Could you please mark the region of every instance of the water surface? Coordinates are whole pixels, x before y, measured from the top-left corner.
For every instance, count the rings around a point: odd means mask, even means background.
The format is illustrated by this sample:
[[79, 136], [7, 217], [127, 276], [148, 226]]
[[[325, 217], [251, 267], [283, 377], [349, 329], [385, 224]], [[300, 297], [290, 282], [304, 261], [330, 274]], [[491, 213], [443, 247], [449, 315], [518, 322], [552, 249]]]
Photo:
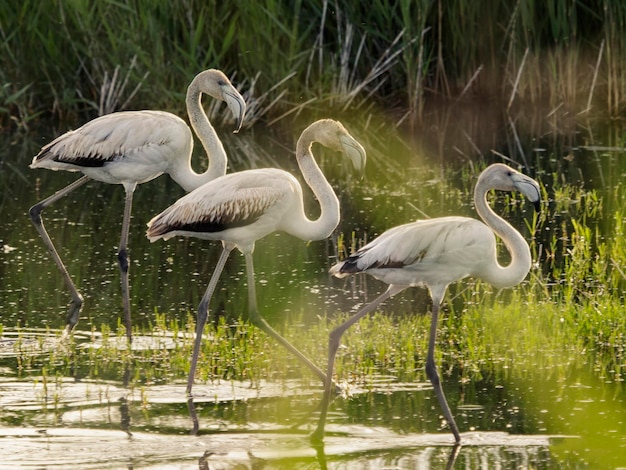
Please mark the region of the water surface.
[[[25, 371], [13, 347], [19, 326], [22, 349], [31, 344], [39, 355], [61, 349], [57, 333], [62, 327], [69, 297], [57, 271], [27, 216], [28, 207], [77, 178], [72, 174], [27, 169], [34, 153], [59, 132], [43, 129], [34, 135], [2, 135], [0, 177], [3, 187], [0, 198], [3, 223], [0, 227], [0, 316], [4, 330], [0, 347], [0, 453], [11, 466], [114, 468], [244, 468], [445, 468], [453, 451], [452, 438], [444, 429], [437, 402], [428, 383], [403, 383], [394, 376], [372, 376], [364, 382], [351, 383], [346, 396], [337, 398], [331, 409], [324, 452], [312, 448], [308, 441], [321, 388], [310, 381], [217, 382], [195, 385], [196, 404], [201, 426], [199, 436], [189, 436], [190, 424], [183, 382], [124, 384], [121, 373], [86, 379], [69, 372], [49, 378], [35, 367]], [[293, 316], [310, 325], [320, 316], [351, 310], [384, 290], [380, 282], [365, 277], [347, 282], [329, 278], [327, 268], [336, 260], [340, 232], [362, 243], [392, 226], [419, 218], [455, 214], [473, 216], [472, 204], [461, 197], [465, 172], [472, 171], [478, 160], [468, 151], [480, 137], [470, 125], [467, 137], [444, 127], [417, 145], [411, 138], [400, 139], [373, 124], [347, 126], [369, 151], [366, 179], [357, 180], [333, 152], [319, 152], [321, 165], [340, 197], [343, 218], [335, 236], [328, 240], [309, 244], [284, 234], [271, 235], [257, 244], [255, 255], [259, 305], [274, 326]], [[455, 468], [611, 468], [626, 465], [626, 412], [620, 372], [606, 378], [590, 357], [574, 357], [566, 351], [554, 361], [559, 367], [486, 368], [481, 379], [467, 380], [454, 371], [443, 376], [444, 389], [463, 434], [464, 445], [456, 456]], [[80, 352], [99, 346], [97, 332], [104, 324], [115, 330], [121, 315], [119, 280], [116, 255], [124, 198], [122, 188], [91, 182], [44, 212], [45, 224], [86, 301], [76, 337]], [[146, 221], [184, 194], [166, 175], [137, 189], [130, 237], [132, 317], [139, 329], [152, 325], [156, 311], [183, 322], [196, 307], [221, 249], [218, 243], [180, 239], [150, 244], [144, 236]], [[556, 182], [578, 184], [603, 192], [621, 183], [625, 169], [619, 127], [604, 125], [566, 133], [546, 133], [543, 127], [521, 133], [523, 156], [516, 141], [504, 130], [502, 142], [491, 142], [493, 149], [527, 166], [523, 171], [539, 179], [549, 192]], [[296, 132], [282, 131], [269, 136], [257, 130], [224, 138], [231, 159], [230, 171], [274, 165], [297, 172], [292, 150]], [[214, 299], [214, 315], [237, 319], [247, 309], [243, 257], [233, 253]], [[428, 299], [424, 292], [406, 292], [384, 306], [388, 313], [428, 312]], [[134, 346], [166, 351], [175, 348], [177, 339], [146, 336], [138, 338]], [[506, 214], [527, 238], [530, 205], [518, 205]], [[443, 180], [442, 165], [456, 169], [456, 179]], [[546, 224], [535, 236], [540, 240], [556, 227]], [[610, 214], [617, 201], [607, 201], [604, 207]], [[309, 193], [311, 217], [318, 213]]]

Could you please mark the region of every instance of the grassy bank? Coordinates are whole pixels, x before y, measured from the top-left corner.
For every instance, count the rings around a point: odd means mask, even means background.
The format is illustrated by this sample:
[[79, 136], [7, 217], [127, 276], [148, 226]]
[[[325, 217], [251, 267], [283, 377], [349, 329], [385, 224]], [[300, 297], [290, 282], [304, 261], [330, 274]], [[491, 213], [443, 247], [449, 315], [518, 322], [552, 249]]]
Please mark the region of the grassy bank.
[[183, 97], [188, 82], [198, 71], [212, 66], [225, 70], [243, 90], [251, 105], [248, 126], [262, 119], [271, 123], [302, 109], [370, 112], [377, 102], [398, 122], [418, 126], [426, 111], [436, 103], [472, 99], [495, 101], [501, 111], [527, 106], [540, 107], [547, 113], [563, 106], [575, 114], [591, 111], [616, 116], [623, 113], [626, 94], [626, 6], [609, 0], [540, 2], [491, 0], [487, 2], [399, 1], [374, 1], [366, 7], [332, 2], [244, 2], [181, 2], [45, 1], [27, 0], [23, 2], [4, 2], [0, 9], [0, 123], [4, 128], [23, 127], [43, 117], [79, 123], [98, 114], [124, 109], [157, 108], [183, 113]]

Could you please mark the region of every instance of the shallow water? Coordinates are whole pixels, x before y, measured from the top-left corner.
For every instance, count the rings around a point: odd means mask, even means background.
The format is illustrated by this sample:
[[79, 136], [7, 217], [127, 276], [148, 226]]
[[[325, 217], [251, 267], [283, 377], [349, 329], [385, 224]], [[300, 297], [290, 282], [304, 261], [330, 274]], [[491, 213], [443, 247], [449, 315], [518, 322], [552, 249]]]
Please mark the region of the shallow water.
[[[15, 371], [5, 365], [0, 383], [0, 451], [4, 465], [43, 468], [165, 468], [405, 468], [444, 468], [452, 453], [456, 451], [454, 468], [615, 468], [626, 458], [626, 407], [621, 383], [598, 378], [591, 368], [581, 363], [559, 370], [530, 370], [489, 378], [462, 386], [451, 377], [444, 379], [447, 396], [456, 404], [461, 391], [464, 404], [453, 409], [462, 432], [463, 446], [455, 451], [452, 436], [442, 428], [438, 405], [428, 383], [399, 383], [389, 377], [370, 377], [368, 383], [346, 385], [345, 393], [333, 402], [324, 449], [312, 448], [307, 437], [315, 424], [314, 409], [319, 400], [320, 388], [295, 380], [272, 382], [225, 381], [195, 385], [194, 402], [200, 423], [199, 435], [190, 435], [191, 423], [182, 383], [127, 385], [115, 380], [38, 376], [34, 371], [27, 378], [15, 378]], [[42, 331], [21, 332], [25, 343], [37, 342], [43, 350], [61, 347], [59, 336], [42, 338]], [[137, 337], [138, 349], [151, 343], [169, 347], [162, 337]], [[82, 347], [98, 347], [98, 340], [88, 340], [90, 333], [78, 331], [77, 338]], [[13, 337], [8, 330], [5, 341]], [[9, 364], [6, 353], [2, 363]]]
[[[498, 411], [478, 402], [458, 408], [457, 417], [461, 426], [471, 430], [462, 434], [464, 446], [455, 450], [451, 434], [439, 431], [438, 409], [429, 384], [417, 383], [402, 384], [385, 377], [373, 377], [371, 383], [346, 388], [346, 396], [337, 398], [332, 411], [323, 450], [311, 447], [308, 436], [315, 422], [313, 411], [319, 399], [320, 388], [308, 386], [297, 380], [274, 383], [263, 381], [257, 383], [228, 381], [195, 385], [194, 402], [201, 426], [198, 435], [189, 435], [191, 424], [182, 383], [126, 387], [117, 381], [97, 380], [75, 380], [70, 377], [47, 378], [34, 375], [26, 379], [13, 379], [8, 367], [0, 384], [0, 450], [5, 465], [44, 468], [127, 468], [200, 468], [208, 462], [210, 468], [353, 468], [357, 465], [367, 468], [443, 468], [453, 452], [458, 466], [475, 468], [505, 463], [523, 467], [552, 468], [550, 449], [578, 437], [550, 433], [531, 418], [520, 419], [520, 407], [510, 404], [520, 398], [499, 392], [500, 399], [510, 402]], [[25, 343], [36, 342], [45, 350], [54, 347], [58, 337], [41, 338], [40, 332], [21, 332]], [[489, 423], [497, 413], [509, 432], [490, 430]], [[146, 337], [137, 337], [137, 347], [143, 348], [151, 342], [168, 346], [159, 338]], [[78, 332], [76, 337], [83, 347], [97, 347], [97, 342], [84, 341], [90, 334]], [[494, 392], [483, 383], [482, 398]], [[498, 384], [498, 390], [509, 390], [509, 384]], [[5, 342], [12, 337], [8, 331]]]
[[[402, 383], [392, 376], [372, 376], [367, 383], [347, 383], [346, 394], [333, 402], [324, 451], [311, 448], [308, 439], [321, 389], [305, 381], [198, 383], [193, 391], [200, 424], [199, 436], [192, 436], [184, 382], [128, 384], [108, 375], [88, 380], [70, 374], [47, 377], [39, 370], [21, 370], [20, 355], [53, 353], [64, 346], [59, 337], [69, 297], [26, 212], [32, 204], [74, 180], [75, 175], [27, 169], [38, 148], [58, 133], [43, 129], [40, 136], [2, 136], [0, 178], [4, 188], [0, 201], [3, 223], [0, 227], [0, 316], [4, 329], [0, 342], [0, 453], [3, 465], [42, 468], [300, 468], [444, 468], [453, 454], [456, 468], [613, 468], [626, 465], [626, 409], [620, 374], [604, 378], [589, 358], [563, 357], [554, 361], [561, 367], [543, 369], [532, 366], [488, 372], [470, 383], [450, 374], [442, 380], [465, 443], [454, 455], [451, 435], [444, 429], [435, 397], [428, 383]], [[355, 137], [369, 135], [367, 179], [357, 182], [332, 153], [322, 153], [321, 163], [341, 198], [343, 215], [339, 231], [367, 240], [390, 226], [425, 216], [473, 215], [471, 204], [459, 199], [457, 182], [443, 183], [438, 165], [444, 156], [468, 150], [454, 139], [434, 153], [435, 141], [416, 150], [406, 143], [391, 142], [358, 126], [349, 127]], [[116, 253], [123, 205], [122, 189], [92, 182], [44, 212], [46, 225], [86, 300], [75, 338], [82, 351], [101, 347], [101, 338], [90, 331], [106, 324], [115, 329], [121, 313]], [[146, 221], [184, 194], [167, 176], [137, 188], [130, 242], [133, 321], [144, 328], [154, 320], [155, 309], [181, 321], [194, 311], [219, 253], [219, 244], [192, 240], [173, 240], [149, 244], [144, 236]], [[337, 238], [308, 244], [280, 233], [258, 243], [255, 257], [260, 305], [271, 324], [279, 324], [283, 315], [301, 315], [305, 324], [320, 315], [346, 311], [381, 292], [384, 286], [366, 277], [348, 283], [328, 278], [327, 269], [336, 257]], [[525, 144], [532, 174], [549, 188], [555, 178], [600, 189], [620, 183], [625, 170], [622, 148], [615, 142], [620, 130], [601, 133], [584, 128], [566, 138], [549, 138], [541, 131], [527, 134]], [[224, 138], [233, 170], [274, 165], [296, 171], [288, 151], [294, 144], [283, 135], [263, 136], [252, 134]], [[216, 315], [237, 316], [247, 308], [242, 256], [233, 254], [214, 300]], [[386, 311], [414, 311], [414, 299], [425, 312], [428, 307], [424, 294], [406, 293], [384, 306]], [[176, 346], [176, 338], [147, 335], [136, 337], [132, 347], [168, 351]], [[523, 232], [531, 213], [525, 205], [509, 215]], [[495, 148], [515, 157], [515, 142]], [[18, 324], [20, 328], [19, 355], [15, 350]], [[253, 154], [244, 149], [262, 147]]]

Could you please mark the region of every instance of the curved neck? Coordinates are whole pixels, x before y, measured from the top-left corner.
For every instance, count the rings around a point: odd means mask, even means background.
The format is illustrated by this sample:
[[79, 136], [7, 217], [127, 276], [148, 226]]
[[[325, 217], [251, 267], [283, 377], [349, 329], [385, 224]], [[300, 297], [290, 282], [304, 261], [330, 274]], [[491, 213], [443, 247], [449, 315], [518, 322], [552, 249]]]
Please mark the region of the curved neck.
[[304, 179], [315, 195], [320, 204], [321, 212], [317, 220], [311, 220], [306, 217], [302, 205], [299, 211], [301, 216], [290, 224], [289, 233], [305, 240], [319, 240], [329, 237], [340, 221], [340, 208], [339, 201], [333, 190], [314, 159], [311, 148], [314, 141], [312, 134], [307, 128], [302, 134], [298, 140], [296, 147], [296, 158]]
[[215, 130], [211, 124], [202, 106], [202, 93], [198, 86], [197, 82], [195, 79], [189, 86], [186, 99], [186, 106], [191, 125], [202, 144], [208, 159], [208, 167], [206, 171], [202, 173], [196, 173], [191, 166], [191, 153], [189, 156], [189, 160], [186, 165], [180, 167], [173, 170], [171, 176], [185, 191], [189, 192], [207, 182], [226, 174], [227, 160], [227, 156], [224, 148]]
[[486, 199], [487, 193], [490, 189], [479, 179], [474, 192], [474, 201], [476, 210], [481, 218], [504, 243], [511, 256], [511, 261], [508, 266], [504, 267], [499, 264], [495, 253], [488, 272], [481, 273], [481, 278], [497, 288], [502, 288], [514, 286], [523, 280], [529, 272], [531, 265], [531, 256], [529, 246], [520, 233], [507, 222], [495, 213], [488, 204]]

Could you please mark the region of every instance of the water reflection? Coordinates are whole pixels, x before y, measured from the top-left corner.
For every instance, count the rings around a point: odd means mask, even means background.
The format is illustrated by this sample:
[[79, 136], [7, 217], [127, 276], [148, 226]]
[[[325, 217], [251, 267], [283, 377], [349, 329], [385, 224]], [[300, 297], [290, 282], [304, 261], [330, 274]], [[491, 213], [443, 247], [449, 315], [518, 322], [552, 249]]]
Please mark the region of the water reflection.
[[[301, 380], [245, 382], [223, 381], [196, 385], [195, 396], [199, 429], [196, 436], [189, 435], [192, 428], [182, 382], [163, 385], [102, 379], [95, 380], [40, 376], [34, 369], [28, 379], [15, 380], [15, 366], [6, 353], [0, 364], [5, 376], [0, 381], [0, 450], [6, 463], [21, 461], [32, 464], [98, 466], [97, 456], [112, 448], [117, 449], [111, 460], [120, 464], [146, 465], [157, 462], [187, 462], [204, 458], [207, 462], [220, 462], [227, 468], [237, 468], [243, 455], [259, 464], [259, 468], [341, 468], [357, 465], [444, 468], [453, 448], [452, 436], [444, 430], [439, 408], [428, 384], [412, 383], [402, 384], [382, 376], [351, 390], [349, 396], [337, 398], [330, 420], [323, 453], [310, 446], [309, 435], [317, 421], [313, 411], [319, 402], [321, 386], [305, 386]], [[597, 377], [595, 364], [563, 362], [561, 368], [521, 368], [494, 374], [485, 369], [483, 380], [467, 383], [452, 375], [444, 385], [452, 403], [464, 404], [455, 409], [464, 445], [458, 452], [455, 468], [482, 468], [502, 465], [517, 468], [565, 468], [583, 463], [594, 468], [613, 468], [626, 458], [624, 441], [626, 434], [626, 406], [621, 383]]]
[[[0, 453], [9, 465], [26, 460], [34, 465], [80, 465], [93, 468], [102, 466], [95, 456], [110, 455], [114, 466], [181, 462], [193, 467], [218, 461], [226, 468], [235, 468], [242, 458], [260, 468], [298, 468], [399, 467], [444, 468], [452, 450], [450, 435], [443, 430], [437, 404], [430, 388], [381, 380], [335, 402], [322, 461], [307, 441], [316, 418], [310, 415], [321, 395], [321, 388], [296, 382], [283, 384], [198, 384], [195, 395], [200, 428], [197, 436], [188, 436], [192, 426], [182, 383], [125, 385], [119, 372], [103, 371], [98, 381], [89, 381], [74, 371], [47, 379], [36, 366], [20, 371], [15, 355], [2, 349], [0, 389]], [[475, 381], [455, 373], [444, 380], [445, 392], [452, 404], [465, 440], [472, 444], [461, 447], [454, 468], [506, 467], [517, 468], [618, 467], [626, 460], [626, 409], [620, 371], [607, 378], [585, 358], [556, 357], [549, 362], [562, 364], [562, 368], [496, 366], [477, 372]], [[459, 164], [458, 180], [443, 181], [443, 172], [423, 155], [458, 155], [454, 147], [462, 137], [421, 145], [430, 152], [415, 153], [404, 143], [391, 143], [387, 132], [361, 132], [353, 126], [355, 136], [371, 135], [373, 142], [366, 146], [371, 164], [366, 181], [342, 186], [348, 174], [328, 158], [321, 161], [342, 202], [343, 217], [339, 229], [347, 238], [308, 244], [279, 233], [260, 242], [256, 250], [259, 306], [274, 326], [287, 317], [302, 318], [303, 325], [316, 323], [318, 315], [350, 312], [382, 291], [381, 283], [363, 277], [345, 282], [330, 279], [327, 272], [341, 246], [358, 245], [392, 226], [424, 216], [475, 215], [462, 194], [464, 175], [472, 163]], [[0, 151], [0, 209], [4, 218], [0, 228], [0, 313], [5, 339], [15, 325], [61, 329], [68, 298], [57, 272], [28, 220], [27, 209], [46, 194], [69, 183], [75, 176], [51, 172], [32, 172], [26, 168], [36, 150], [56, 132], [45, 131], [45, 139], [20, 139], [4, 135]], [[184, 194], [178, 186], [165, 177], [137, 189], [131, 229], [131, 291], [135, 323], [144, 328], [154, 321], [155, 309], [181, 321], [194, 312], [218, 256], [220, 246], [190, 239], [155, 246], [144, 239], [145, 222]], [[86, 298], [80, 331], [99, 330], [104, 323], [115, 329], [122, 311], [115, 254], [124, 195], [121, 188], [93, 182], [70, 202], [48, 211], [48, 228]], [[551, 191], [554, 181], [564, 181], [602, 190], [621, 183], [626, 167], [621, 148], [623, 132], [618, 126], [598, 132], [583, 128], [572, 138], [540, 129], [523, 144], [533, 174]], [[292, 145], [285, 136], [252, 135], [225, 139], [232, 170], [272, 165], [297, 171], [290, 157]], [[238, 317], [246, 308], [244, 259], [233, 255], [213, 303], [216, 316]], [[416, 290], [393, 300], [384, 309], [388, 312], [428, 311], [427, 293]], [[531, 217], [515, 205], [509, 209], [521, 228]], [[624, 202], [611, 199], [602, 203], [605, 214], [611, 214]], [[508, 144], [491, 143], [503, 153], [515, 156], [515, 141]], [[556, 227], [546, 224], [537, 235], [540, 244]], [[309, 424], [296, 433], [291, 426], [302, 419]], [[466, 155], [470, 146], [459, 147]]]

